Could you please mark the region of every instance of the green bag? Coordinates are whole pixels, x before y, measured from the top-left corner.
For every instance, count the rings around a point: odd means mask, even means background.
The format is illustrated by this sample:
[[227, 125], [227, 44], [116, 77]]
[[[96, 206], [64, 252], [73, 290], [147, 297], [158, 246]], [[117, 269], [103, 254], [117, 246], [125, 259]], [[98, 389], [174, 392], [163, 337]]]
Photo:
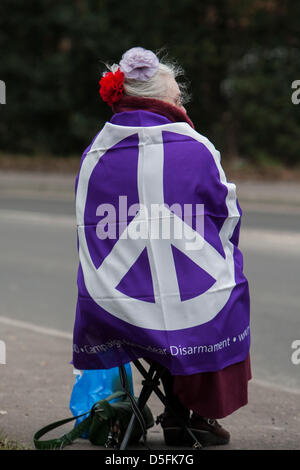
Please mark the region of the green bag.
[[[76, 439], [80, 437], [84, 432], [88, 431], [89, 439], [92, 444], [100, 446], [113, 447], [117, 447], [122, 440], [133, 413], [137, 415], [129, 443], [138, 442], [143, 435], [145, 441], [146, 430], [154, 425], [153, 415], [149, 407], [145, 405], [144, 409], [140, 412], [135, 402], [125, 392], [119, 391], [102, 400], [96, 402], [90, 410], [82, 415], [66, 419], [52, 423], [36, 432], [34, 436], [34, 444], [36, 449], [61, 449], [70, 444]], [[45, 441], [40, 441], [41, 437], [52, 430], [58, 427], [74, 420], [89, 413], [89, 416], [81, 422], [68, 433], [59, 438]], [[114, 403], [108, 403], [115, 398], [122, 398]]]

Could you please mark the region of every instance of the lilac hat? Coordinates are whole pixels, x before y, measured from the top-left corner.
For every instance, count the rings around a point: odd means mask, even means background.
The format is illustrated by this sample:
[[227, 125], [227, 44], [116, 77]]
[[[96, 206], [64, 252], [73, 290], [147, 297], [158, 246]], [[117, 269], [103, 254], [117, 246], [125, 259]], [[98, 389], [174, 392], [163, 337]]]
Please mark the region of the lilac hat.
[[149, 79], [154, 76], [158, 69], [159, 65], [159, 60], [155, 54], [151, 50], [147, 50], [141, 47], [135, 47], [130, 49], [124, 53], [120, 62], [120, 70], [124, 73], [126, 78], [138, 80], [145, 81]]

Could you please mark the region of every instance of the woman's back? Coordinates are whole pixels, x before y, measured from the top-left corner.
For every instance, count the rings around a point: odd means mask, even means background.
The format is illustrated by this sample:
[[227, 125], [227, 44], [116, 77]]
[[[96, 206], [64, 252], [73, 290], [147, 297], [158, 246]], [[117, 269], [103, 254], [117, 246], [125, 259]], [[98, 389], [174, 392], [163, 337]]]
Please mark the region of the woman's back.
[[101, 367], [109, 367], [145, 355], [159, 361], [175, 374], [188, 374], [217, 369], [246, 358], [249, 350], [249, 301], [248, 284], [242, 270], [242, 256], [237, 247], [239, 230], [240, 212], [236, 198], [235, 186], [227, 182], [219, 161], [219, 154], [208, 140], [196, 132], [185, 122], [172, 122], [164, 116], [164, 105], [160, 114], [141, 109], [117, 113], [98, 135], [83, 160], [79, 174], [76, 200], [80, 264], [78, 280], [79, 293], [78, 308], [81, 313], [75, 329], [78, 333], [73, 362], [77, 368], [86, 368], [91, 362]]

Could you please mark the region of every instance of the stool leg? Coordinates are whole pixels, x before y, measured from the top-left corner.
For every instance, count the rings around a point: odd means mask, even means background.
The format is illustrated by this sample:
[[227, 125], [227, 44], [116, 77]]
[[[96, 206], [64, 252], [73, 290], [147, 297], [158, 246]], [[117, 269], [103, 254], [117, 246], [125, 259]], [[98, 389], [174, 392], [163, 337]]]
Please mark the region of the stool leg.
[[[165, 406], [173, 415], [177, 420], [178, 422], [185, 430], [191, 437], [193, 439], [194, 443], [193, 447], [196, 449], [201, 449], [202, 447], [195, 435], [187, 425], [187, 423], [182, 419], [178, 417], [175, 411], [169, 404], [165, 396], [154, 382], [152, 388], [154, 392]], [[159, 377], [160, 377], [164, 374], [165, 368], [159, 364], [157, 364], [156, 369], [158, 372]], [[146, 371], [140, 363], [134, 363], [143, 376]]]
[[129, 423], [122, 441], [119, 449], [121, 450], [125, 450], [127, 446], [132, 433], [133, 428], [134, 424], [136, 418], [134, 412], [131, 417], [131, 419]]
[[203, 447], [198, 440], [185, 421], [176, 414], [176, 413], [168, 403], [166, 398], [161, 391], [156, 385], [153, 389], [154, 392], [162, 402], [165, 406], [173, 415], [181, 426], [185, 429], [186, 432], [190, 435], [194, 442], [193, 447], [196, 449], [200, 449]]
[[[150, 376], [141, 391], [139, 397], [137, 401], [137, 405], [141, 411], [142, 411], [151, 394], [153, 390], [153, 385], [151, 385], [151, 379], [156, 368], [151, 366], [147, 375]], [[120, 450], [125, 450], [127, 446], [132, 433], [133, 428], [136, 418], [135, 414], [133, 413], [120, 446]], [[153, 378], [154, 381], [159, 379], [156, 378], [157, 374], [157, 372]]]

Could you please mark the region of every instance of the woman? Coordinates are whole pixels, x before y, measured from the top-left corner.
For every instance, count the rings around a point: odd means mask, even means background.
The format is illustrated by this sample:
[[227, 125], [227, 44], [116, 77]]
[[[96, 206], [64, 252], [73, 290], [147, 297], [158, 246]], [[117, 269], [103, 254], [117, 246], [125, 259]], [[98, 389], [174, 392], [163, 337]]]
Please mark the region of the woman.
[[[185, 88], [175, 80], [182, 71], [176, 65], [162, 63], [153, 52], [138, 47], [127, 51], [118, 65], [114, 64], [100, 79], [100, 96], [111, 107], [114, 114], [84, 153], [76, 183], [76, 204], [80, 266], [78, 272], [78, 297], [74, 336], [73, 364], [77, 369], [109, 368], [142, 357], [149, 361], [157, 361], [166, 368], [162, 381], [169, 403], [189, 424], [203, 446], [229, 443], [230, 435], [216, 420], [225, 417], [247, 403], [247, 388], [251, 373], [250, 365], [249, 298], [248, 282], [243, 273], [243, 258], [238, 246], [241, 211], [236, 198], [235, 186], [227, 181], [220, 163], [220, 156], [209, 140], [195, 131], [183, 105], [186, 96]], [[184, 444], [185, 437], [173, 417], [166, 412], [160, 418], [167, 444]]]

